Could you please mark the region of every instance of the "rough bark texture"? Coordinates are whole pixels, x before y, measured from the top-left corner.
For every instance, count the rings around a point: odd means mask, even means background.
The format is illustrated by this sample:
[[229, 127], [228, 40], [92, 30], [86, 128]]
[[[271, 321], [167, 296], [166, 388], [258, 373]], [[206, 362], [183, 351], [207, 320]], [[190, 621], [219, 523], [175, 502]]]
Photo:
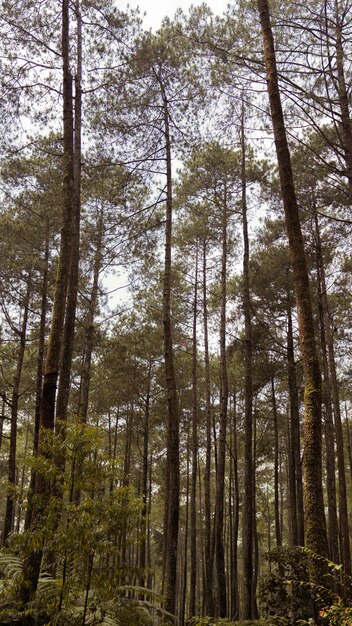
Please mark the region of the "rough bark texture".
[[214, 615], [213, 588], [213, 566], [212, 551], [211, 530], [212, 526], [211, 519], [211, 503], [210, 484], [211, 462], [211, 405], [210, 382], [209, 346], [208, 335], [208, 317], [207, 294], [207, 247], [206, 240], [203, 240], [203, 314], [204, 336], [204, 355], [205, 377], [205, 406], [206, 428], [206, 457], [204, 479], [205, 528], [205, 586], [206, 608], [206, 615]]
[[99, 277], [102, 259], [103, 220], [103, 212], [102, 209], [99, 213], [96, 227], [97, 231], [97, 236], [95, 253], [93, 271], [93, 279], [88, 312], [86, 323], [86, 343], [81, 375], [80, 398], [78, 412], [80, 419], [84, 422], [86, 421], [88, 412], [89, 394], [91, 371], [91, 366], [94, 343], [94, 321], [98, 304], [98, 291]]
[[233, 464], [233, 512], [232, 516], [233, 520], [232, 529], [232, 549], [231, 572], [231, 618], [235, 620], [239, 618], [239, 609], [240, 605], [239, 600], [238, 562], [238, 542], [240, 511], [239, 480], [238, 461], [237, 428], [237, 403], [236, 392], [233, 393], [233, 427], [231, 451], [231, 464]]
[[[17, 424], [19, 395], [22, 372], [25, 351], [27, 327], [29, 310], [29, 302], [32, 285], [31, 273], [28, 274], [26, 292], [23, 303], [23, 314], [21, 328], [18, 332], [19, 340], [19, 348], [17, 358], [16, 370], [14, 375], [11, 402], [11, 412], [10, 443], [8, 469], [8, 482], [12, 489], [16, 486], [16, 459], [17, 437]], [[5, 545], [9, 535], [13, 530], [14, 521], [15, 503], [14, 493], [12, 490], [7, 494], [3, 536], [3, 545]]]
[[[62, 220], [59, 255], [55, 286], [53, 309], [45, 364], [40, 417], [40, 429], [38, 445], [38, 454], [46, 456], [44, 441], [47, 434], [54, 431], [56, 389], [59, 371], [60, 353], [65, 312], [72, 242], [71, 237], [73, 184], [73, 116], [72, 75], [70, 69], [70, 55], [69, 51], [70, 27], [69, 0], [62, 0], [62, 49], [63, 71], [63, 187]], [[19, 593], [24, 604], [31, 599], [36, 591], [42, 556], [42, 547], [30, 552], [24, 562], [23, 577], [23, 582]], [[46, 476], [37, 474], [35, 487], [36, 505], [33, 510], [33, 527], [40, 527], [43, 522], [43, 516], [50, 497], [50, 482]]]
[[220, 406], [218, 448], [216, 483], [215, 510], [215, 556], [217, 580], [217, 598], [218, 612], [221, 617], [225, 617], [227, 610], [225, 566], [224, 541], [224, 491], [225, 469], [225, 454], [228, 396], [228, 382], [226, 348], [226, 309], [227, 287], [226, 283], [227, 277], [227, 222], [226, 187], [224, 193], [224, 200], [222, 220], [222, 250], [221, 273], [221, 302], [220, 325]]
[[280, 521], [279, 500], [279, 447], [278, 424], [277, 408], [276, 404], [275, 385], [273, 377], [271, 381], [272, 393], [272, 407], [274, 423], [274, 488], [275, 510], [275, 527], [276, 545], [281, 547], [282, 543], [282, 537]]
[[293, 545], [304, 545], [304, 518], [303, 493], [301, 451], [300, 422], [296, 364], [295, 362], [293, 332], [292, 315], [292, 305], [290, 291], [288, 291], [287, 308], [287, 357], [288, 373], [290, 408], [290, 426], [289, 469], [290, 505], [290, 517], [291, 539]]
[[196, 599], [197, 577], [197, 507], [196, 498], [197, 476], [198, 435], [198, 405], [197, 382], [197, 317], [198, 295], [198, 248], [196, 254], [195, 278], [193, 312], [192, 363], [192, 464], [191, 487], [191, 492], [190, 533], [191, 553], [190, 566], [190, 590], [189, 613], [190, 617], [196, 615]]
[[244, 500], [243, 511], [243, 618], [249, 620], [254, 618], [253, 607], [253, 482], [252, 420], [253, 389], [252, 372], [252, 331], [250, 301], [249, 274], [249, 246], [246, 189], [246, 162], [243, 113], [242, 114], [241, 145], [242, 155], [241, 173], [242, 182], [242, 219], [244, 254], [243, 259], [243, 279], [242, 294], [245, 325], [245, 406], [244, 410], [245, 452]]
[[168, 422], [167, 427], [167, 499], [166, 503], [167, 511], [166, 559], [165, 576], [165, 609], [174, 615], [176, 602], [177, 563], [179, 514], [179, 412], [174, 363], [174, 352], [172, 332], [171, 303], [172, 240], [172, 219], [173, 203], [172, 180], [171, 141], [169, 122], [168, 102], [161, 76], [159, 82], [162, 96], [164, 116], [164, 132], [166, 152], [166, 165], [167, 183], [165, 251], [163, 295], [163, 318], [166, 384], [167, 392]]
[[[145, 587], [146, 577], [147, 553], [147, 522], [148, 500], [148, 479], [149, 469], [148, 465], [149, 449], [149, 428], [150, 412], [151, 392], [152, 362], [150, 359], [148, 367], [148, 372], [147, 387], [145, 399], [144, 414], [143, 445], [143, 458], [142, 481], [142, 486], [141, 490], [143, 502], [141, 514], [141, 533], [140, 556], [140, 567], [141, 571], [140, 580], [140, 586]], [[144, 597], [142, 593], [142, 600]]]
[[346, 166], [346, 173], [350, 195], [352, 198], [352, 131], [349, 108], [349, 96], [346, 84], [344, 61], [344, 54], [342, 38], [342, 24], [340, 14], [340, 8], [338, 0], [335, 0], [335, 42], [336, 60], [337, 82], [337, 90], [341, 116], [343, 146]]
[[[72, 226], [72, 204], [74, 184], [73, 155], [73, 104], [72, 85], [73, 81], [70, 66], [69, 41], [70, 37], [69, 22], [69, 0], [63, 0], [62, 7], [62, 47], [63, 69], [63, 199], [60, 250], [56, 277], [53, 309], [45, 365], [40, 424], [43, 432], [54, 429], [56, 390], [59, 371], [60, 358], [67, 294], [72, 244], [71, 230]], [[41, 437], [39, 443], [39, 452], [41, 449]]]
[[[77, 63], [75, 79], [74, 135], [73, 156], [73, 183], [71, 229], [71, 252], [69, 270], [69, 278], [65, 319], [62, 346], [60, 357], [60, 378], [57, 399], [56, 415], [60, 425], [58, 429], [64, 437], [64, 424], [67, 418], [70, 388], [70, 381], [73, 353], [76, 311], [79, 275], [80, 225], [81, 199], [81, 134], [82, 100], [81, 82], [82, 66], [82, 25], [80, 11], [79, 0], [76, 0], [75, 6], [77, 29]], [[59, 462], [63, 469], [65, 459], [60, 459]]]
[[[315, 211], [316, 236], [318, 265], [318, 276], [320, 280], [320, 293], [323, 321], [322, 332], [325, 346], [325, 338], [327, 343], [327, 357], [324, 355], [327, 360], [327, 364], [324, 360], [324, 366], [327, 368], [325, 373], [328, 384], [327, 394], [329, 394], [328, 401], [331, 405], [331, 398], [333, 403], [334, 415], [336, 445], [337, 451], [338, 481], [339, 507], [339, 528], [340, 550], [340, 557], [344, 567], [344, 571], [347, 575], [351, 575], [351, 558], [349, 534], [349, 529], [345, 465], [345, 455], [339, 393], [339, 388], [335, 363], [334, 344], [332, 329], [332, 323], [327, 294], [325, 273], [319, 227], [318, 217]], [[332, 423], [330, 428], [333, 430]]]
[[[43, 378], [45, 340], [48, 288], [49, 262], [49, 224], [47, 230], [45, 246], [44, 261], [42, 281], [42, 294], [40, 320], [37, 365], [36, 397], [35, 402], [34, 430], [33, 439], [33, 456], [38, 455], [40, 420], [41, 402]], [[36, 473], [32, 469], [31, 474], [30, 485], [24, 527], [26, 531], [31, 527], [32, 513], [32, 497], [34, 492], [36, 481]]]
[[[327, 543], [322, 483], [322, 462], [321, 457], [322, 447], [321, 424], [321, 380], [319, 363], [317, 355], [308, 274], [292, 171], [290, 154], [286, 134], [279, 88], [274, 43], [267, 0], [258, 0], [258, 7], [262, 32], [268, 91], [279, 171], [281, 190], [283, 201], [296, 298], [301, 350], [305, 379], [304, 402], [305, 409], [304, 430], [304, 493], [306, 546], [316, 554], [327, 556]], [[311, 559], [311, 578], [317, 583], [321, 582], [324, 569], [323, 562]]]
[[325, 429], [324, 427], [326, 453], [325, 457], [326, 461], [326, 481], [328, 512], [328, 538], [329, 558], [335, 563], [340, 562], [339, 557], [339, 539], [337, 531], [338, 523], [336, 493], [335, 441], [332, 410], [332, 394], [328, 362], [327, 348], [325, 326], [325, 307], [323, 294], [322, 273], [323, 269], [319, 228], [317, 213], [315, 211], [315, 231], [317, 274], [319, 305], [319, 312], [320, 332], [323, 378], [323, 391], [322, 396], [325, 409]]

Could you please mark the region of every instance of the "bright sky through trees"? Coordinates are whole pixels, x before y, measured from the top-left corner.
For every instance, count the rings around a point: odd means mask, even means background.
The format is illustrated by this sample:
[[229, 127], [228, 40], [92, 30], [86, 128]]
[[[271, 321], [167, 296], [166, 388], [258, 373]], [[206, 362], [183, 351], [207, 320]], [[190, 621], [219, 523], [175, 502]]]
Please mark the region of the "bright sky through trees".
[[[180, 8], [186, 13], [192, 4], [196, 6], [202, 4], [201, 0], [197, 0], [191, 3], [189, 0], [129, 0], [129, 2], [119, 1], [118, 6], [125, 6], [129, 5], [133, 8], [139, 7], [142, 16], [145, 12], [144, 22], [145, 28], [157, 29], [161, 23], [162, 19], [167, 16], [171, 18], [175, 15], [176, 11]], [[214, 13], [219, 14], [224, 11], [228, 3], [226, 0], [209, 0], [207, 3]]]

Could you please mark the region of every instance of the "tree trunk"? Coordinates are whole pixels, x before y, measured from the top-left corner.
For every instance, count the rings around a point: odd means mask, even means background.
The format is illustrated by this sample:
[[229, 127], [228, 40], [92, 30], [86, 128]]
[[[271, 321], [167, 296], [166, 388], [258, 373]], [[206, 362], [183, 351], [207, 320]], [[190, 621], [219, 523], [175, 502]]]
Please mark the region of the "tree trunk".
[[[315, 339], [309, 280], [292, 171], [290, 154], [287, 140], [279, 88], [274, 45], [268, 4], [268, 0], [258, 0], [258, 7], [262, 32], [268, 91], [279, 171], [281, 190], [283, 201], [296, 297], [301, 350], [305, 379], [304, 403], [305, 407], [304, 432], [304, 456], [303, 460], [305, 488], [304, 492], [306, 545], [314, 554], [322, 556], [327, 556], [327, 542], [322, 482], [322, 444], [321, 421], [321, 377]], [[324, 560], [310, 559], [310, 571], [312, 582], [322, 583], [326, 566]]]
[[20, 343], [17, 358], [16, 371], [14, 375], [11, 403], [10, 451], [9, 449], [8, 475], [8, 480], [11, 491], [7, 494], [3, 536], [3, 545], [6, 544], [9, 534], [13, 531], [14, 523], [14, 513], [15, 499], [14, 490], [16, 483], [16, 459], [17, 437], [17, 428], [18, 410], [19, 394], [22, 372], [25, 351], [27, 327], [29, 311], [29, 303], [32, 286], [31, 271], [27, 278], [27, 283], [26, 292], [23, 302], [23, 315], [21, 328], [18, 332]]
[[142, 495], [143, 505], [141, 513], [141, 531], [140, 554], [140, 568], [141, 572], [140, 579], [140, 586], [144, 588], [146, 579], [147, 547], [147, 516], [148, 494], [148, 476], [149, 470], [148, 466], [149, 446], [149, 429], [150, 409], [151, 389], [152, 367], [152, 362], [150, 359], [148, 367], [148, 380], [145, 400], [144, 415], [143, 448], [143, 459], [142, 482]]
[[242, 101], [241, 140], [241, 175], [242, 197], [242, 218], [244, 251], [243, 260], [243, 283], [242, 292], [245, 327], [245, 354], [244, 358], [245, 374], [245, 390], [244, 427], [245, 447], [244, 456], [245, 460], [244, 475], [243, 533], [243, 618], [249, 620], [254, 618], [252, 593], [253, 589], [253, 484], [254, 477], [253, 472], [252, 445], [252, 418], [253, 392], [252, 369], [252, 329], [250, 303], [249, 270], [249, 245], [247, 211], [246, 184], [246, 150], [244, 132], [244, 110]]
[[[70, 388], [70, 381], [73, 353], [77, 298], [79, 277], [80, 223], [81, 201], [81, 135], [82, 101], [81, 81], [82, 69], [82, 22], [81, 18], [79, 0], [75, 0], [75, 7], [77, 30], [77, 63], [75, 79], [74, 137], [73, 156], [73, 185], [72, 208], [71, 237], [71, 250], [69, 270], [69, 277], [65, 321], [63, 335], [62, 348], [60, 356], [60, 378], [57, 399], [56, 416], [59, 421], [57, 430], [64, 437], [67, 418]], [[58, 461], [62, 471], [64, 468], [64, 457]]]
[[252, 521], [253, 537], [253, 576], [252, 581], [251, 604], [251, 610], [254, 621], [259, 618], [256, 598], [256, 592], [259, 575], [259, 545], [257, 525], [256, 514], [257, 510], [256, 499], [256, 470], [257, 448], [257, 412], [255, 406], [253, 416], [253, 471], [252, 502], [252, 513], [253, 517]]
[[289, 472], [290, 504], [291, 516], [290, 518], [292, 535], [291, 539], [293, 545], [304, 545], [304, 517], [303, 494], [300, 430], [299, 401], [297, 379], [297, 373], [294, 352], [291, 293], [288, 286], [287, 311], [287, 353], [288, 375], [290, 407], [290, 427], [289, 434], [290, 438], [289, 453]]
[[188, 428], [187, 437], [187, 453], [186, 476], [186, 496], [185, 519], [185, 526], [184, 545], [183, 549], [184, 557], [183, 567], [182, 586], [181, 596], [180, 603], [180, 611], [179, 620], [180, 626], [184, 626], [185, 622], [185, 611], [187, 591], [187, 583], [188, 561], [188, 539], [189, 517], [189, 488], [190, 478], [189, 474], [190, 442], [189, 430]]
[[172, 216], [173, 208], [172, 175], [171, 140], [169, 124], [169, 117], [168, 102], [161, 76], [158, 77], [163, 102], [164, 124], [164, 132], [166, 148], [166, 167], [167, 185], [164, 279], [163, 290], [163, 317], [166, 383], [168, 415], [167, 436], [167, 497], [166, 501], [167, 517], [165, 584], [165, 609], [174, 615], [176, 606], [178, 535], [179, 517], [179, 411], [174, 362], [174, 352], [172, 332], [171, 303], [172, 241]]
[[342, 39], [343, 34], [340, 16], [339, 0], [335, 0], [335, 36], [333, 39], [335, 43], [337, 80], [337, 90], [341, 117], [342, 135], [342, 139], [346, 168], [346, 175], [348, 183], [349, 192], [351, 201], [352, 195], [352, 130], [349, 109], [349, 96], [346, 84], [344, 62], [344, 53]]
[[198, 409], [197, 386], [197, 317], [198, 295], [198, 248], [197, 246], [196, 255], [193, 313], [192, 363], [192, 471], [191, 480], [190, 521], [190, 590], [189, 613], [190, 617], [194, 617], [196, 613], [195, 606], [197, 582], [197, 515], [196, 498], [197, 476], [198, 435]]
[[211, 530], [212, 526], [211, 515], [211, 502], [210, 485], [211, 463], [211, 405], [210, 382], [209, 342], [208, 339], [208, 317], [207, 294], [207, 244], [204, 238], [203, 245], [203, 314], [204, 336], [204, 354], [205, 376], [205, 408], [206, 430], [206, 455], [204, 479], [205, 530], [205, 567], [206, 573], [205, 586], [206, 608], [207, 615], [214, 615], [213, 589], [213, 568], [212, 549]]
[[[54, 428], [56, 392], [60, 360], [60, 350], [62, 341], [71, 254], [72, 240], [73, 185], [74, 181], [73, 158], [73, 115], [72, 76], [70, 68], [70, 25], [69, 0], [62, 0], [62, 48], [63, 70], [63, 186], [62, 221], [59, 257], [55, 285], [54, 301], [44, 374], [40, 418], [40, 429], [38, 445], [38, 454], [46, 456], [44, 441], [48, 433], [53, 432]], [[42, 547], [35, 550], [31, 550], [25, 559], [23, 571], [23, 581], [19, 593], [24, 603], [32, 599], [37, 587], [42, 555]], [[35, 486], [36, 504], [32, 513], [32, 526], [41, 527], [44, 522], [44, 513], [50, 497], [51, 486], [48, 477], [38, 473]]]
[[326, 336], [328, 351], [328, 355], [329, 377], [327, 371], [328, 380], [331, 380], [331, 386], [326, 393], [331, 393], [334, 411], [335, 429], [337, 454], [338, 476], [339, 516], [340, 555], [344, 568], [344, 574], [351, 575], [351, 559], [349, 531], [347, 499], [345, 465], [345, 457], [342, 424], [338, 384], [335, 361], [333, 333], [332, 332], [332, 323], [327, 295], [325, 273], [320, 236], [318, 217], [315, 210], [316, 237], [319, 268], [319, 274], [321, 285], [321, 302], [324, 319], [324, 340]]
[[228, 390], [228, 382], [226, 348], [226, 310], [227, 288], [227, 223], [228, 219], [227, 210], [227, 191], [225, 186], [224, 193], [224, 200], [222, 216], [222, 250], [221, 273], [221, 302], [220, 325], [220, 406], [218, 448], [215, 505], [215, 556], [217, 579], [217, 599], [218, 609], [220, 617], [225, 617], [227, 610], [225, 565], [224, 544], [224, 491], [225, 469], [225, 452], [227, 420]]
[[89, 398], [89, 392], [91, 372], [91, 366], [94, 342], [94, 323], [98, 302], [98, 293], [99, 277], [101, 266], [102, 250], [103, 228], [103, 212], [101, 208], [99, 212], [96, 228], [97, 232], [97, 238], [94, 261], [93, 272], [93, 280], [88, 311], [86, 322], [86, 342], [82, 370], [81, 377], [80, 396], [78, 412], [80, 419], [85, 423], [87, 419]]
[[233, 520], [232, 525], [232, 548], [231, 571], [231, 618], [234, 620], [239, 619], [239, 596], [238, 573], [238, 542], [239, 520], [239, 509], [240, 505], [239, 496], [238, 454], [237, 435], [237, 406], [236, 391], [234, 391], [233, 398], [233, 429], [231, 447], [231, 464], [233, 464], [233, 511], [232, 516]]
[[[74, 180], [73, 151], [73, 115], [72, 76], [70, 68], [70, 53], [69, 49], [70, 35], [70, 29], [69, 4], [68, 0], [63, 0], [62, 7], [62, 48], [63, 70], [63, 201], [60, 249], [55, 287], [53, 310], [45, 366], [40, 422], [43, 432], [49, 430], [53, 431], [54, 427], [56, 391], [59, 369], [63, 329], [65, 316], [66, 300], [70, 271], [70, 264], [72, 245], [72, 227]], [[39, 452], [41, 453], [42, 443], [40, 436], [39, 441]]]
[[331, 401], [332, 395], [328, 362], [325, 326], [325, 308], [323, 295], [322, 274], [322, 259], [318, 217], [315, 210], [315, 235], [316, 247], [318, 294], [319, 300], [320, 335], [323, 373], [323, 404], [325, 408], [325, 428], [326, 466], [326, 481], [328, 512], [328, 536], [329, 558], [335, 563], [339, 563], [339, 545], [337, 529], [338, 523], [336, 498], [335, 455], [335, 447], [334, 443], [335, 437], [333, 422], [332, 407]]
[[[35, 405], [34, 431], [33, 440], [33, 456], [36, 457], [38, 453], [40, 421], [41, 401], [43, 378], [44, 355], [45, 343], [46, 319], [47, 310], [48, 288], [49, 264], [49, 238], [50, 234], [48, 223], [47, 228], [45, 247], [43, 272], [42, 281], [42, 295], [39, 334], [39, 339], [37, 365], [36, 394]], [[32, 499], [36, 482], [36, 472], [32, 469], [31, 474], [30, 485], [24, 527], [28, 531], [31, 525], [33, 508]]]
[[275, 510], [275, 527], [276, 545], [281, 547], [282, 543], [282, 537], [280, 523], [279, 498], [279, 447], [278, 424], [275, 390], [274, 378], [273, 376], [271, 380], [272, 394], [272, 405], [274, 424], [274, 488]]

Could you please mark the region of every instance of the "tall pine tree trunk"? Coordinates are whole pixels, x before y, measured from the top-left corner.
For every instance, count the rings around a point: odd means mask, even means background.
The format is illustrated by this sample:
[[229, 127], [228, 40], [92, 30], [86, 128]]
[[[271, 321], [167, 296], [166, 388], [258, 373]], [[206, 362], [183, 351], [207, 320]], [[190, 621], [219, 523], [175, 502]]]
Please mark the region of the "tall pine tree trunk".
[[191, 546], [190, 573], [190, 592], [189, 613], [190, 617], [194, 617], [196, 613], [195, 607], [196, 601], [197, 575], [197, 515], [196, 498], [197, 476], [198, 438], [198, 405], [197, 382], [197, 317], [198, 295], [198, 245], [197, 243], [196, 256], [193, 313], [192, 361], [192, 472], [191, 476], [190, 527], [190, 542]]
[[[63, 345], [60, 356], [60, 378], [57, 399], [56, 415], [59, 421], [57, 430], [64, 436], [69, 401], [71, 369], [72, 365], [76, 311], [79, 275], [79, 261], [81, 194], [81, 134], [82, 100], [81, 80], [82, 72], [82, 22], [81, 18], [79, 0], [76, 0], [75, 5], [77, 32], [77, 60], [75, 80], [74, 133], [73, 158], [73, 187], [71, 233], [71, 251], [69, 269], [69, 278], [63, 337]], [[59, 462], [63, 470], [64, 464], [63, 457]]]
[[315, 210], [316, 239], [319, 275], [321, 287], [321, 300], [322, 312], [324, 320], [324, 344], [326, 337], [328, 354], [327, 358], [329, 367], [326, 370], [327, 379], [332, 382], [328, 390], [329, 395], [331, 389], [331, 395], [334, 411], [335, 430], [337, 454], [338, 478], [339, 510], [339, 522], [340, 554], [344, 569], [345, 574], [351, 575], [351, 560], [347, 498], [345, 467], [345, 456], [342, 424], [338, 384], [335, 361], [333, 333], [332, 332], [332, 323], [327, 295], [325, 272], [319, 227], [318, 217]]
[[211, 499], [210, 486], [211, 464], [211, 403], [210, 380], [210, 367], [209, 352], [208, 329], [207, 280], [207, 243], [205, 238], [203, 244], [203, 315], [204, 337], [204, 355], [205, 377], [205, 408], [206, 430], [206, 455], [204, 479], [204, 495], [205, 517], [205, 589], [206, 611], [207, 615], [214, 615], [213, 590], [213, 568], [211, 530], [212, 526], [211, 517]]
[[[321, 378], [316, 346], [309, 280], [292, 171], [290, 154], [287, 140], [278, 81], [275, 51], [268, 4], [268, 0], [257, 0], [262, 33], [268, 92], [279, 171], [281, 190], [283, 201], [296, 298], [301, 350], [305, 379], [304, 402], [305, 409], [304, 426], [304, 483], [305, 525], [306, 545], [316, 555], [327, 556], [327, 542], [322, 482], [322, 442], [321, 409]], [[324, 561], [312, 559], [310, 563], [311, 579], [316, 583], [322, 583], [325, 569]]]
[[177, 565], [178, 543], [179, 509], [179, 411], [174, 362], [174, 350], [172, 332], [171, 301], [172, 257], [172, 221], [173, 207], [172, 174], [171, 139], [170, 131], [168, 102], [162, 78], [159, 74], [158, 78], [162, 96], [164, 120], [164, 132], [166, 155], [166, 172], [167, 182], [165, 248], [163, 296], [163, 317], [166, 387], [167, 391], [168, 422], [167, 427], [167, 441], [166, 514], [167, 525], [166, 544], [165, 589], [165, 609], [174, 615], [176, 607]]
[[272, 407], [274, 423], [274, 497], [275, 507], [274, 505], [275, 513], [275, 527], [276, 545], [281, 547], [282, 543], [282, 536], [280, 523], [279, 500], [279, 444], [278, 421], [276, 401], [274, 377], [273, 376], [271, 380], [272, 396]]
[[225, 470], [226, 433], [227, 423], [228, 393], [228, 381], [226, 347], [226, 311], [227, 289], [227, 223], [228, 219], [227, 198], [227, 191], [225, 185], [222, 215], [222, 249], [221, 272], [221, 302], [220, 325], [220, 406], [218, 447], [215, 502], [215, 556], [217, 580], [217, 599], [218, 609], [220, 617], [225, 617], [227, 612], [226, 585], [224, 543], [224, 492]]
[[243, 259], [243, 278], [242, 295], [245, 326], [245, 400], [244, 416], [245, 448], [244, 456], [245, 462], [243, 520], [243, 617], [248, 620], [254, 618], [253, 587], [253, 486], [254, 478], [253, 474], [252, 443], [252, 418], [253, 392], [252, 369], [252, 329], [250, 303], [249, 270], [249, 245], [247, 211], [246, 180], [246, 151], [244, 131], [244, 109], [242, 100], [241, 141], [241, 174], [242, 196], [242, 219], [244, 254]]
[[[68, 0], [62, 0], [62, 49], [63, 71], [63, 157], [62, 222], [60, 240], [60, 249], [56, 276], [53, 309], [45, 365], [41, 404], [38, 450], [39, 455], [47, 456], [44, 442], [48, 433], [54, 432], [56, 390], [59, 372], [62, 337], [64, 323], [72, 244], [72, 224], [74, 173], [73, 162], [73, 112], [72, 75], [70, 67], [70, 6]], [[19, 595], [24, 604], [32, 598], [36, 590], [38, 581], [42, 557], [43, 546], [31, 549], [25, 558], [23, 572], [23, 581], [19, 590]], [[40, 528], [44, 523], [44, 516], [46, 507], [49, 501], [51, 484], [47, 476], [37, 473], [35, 486], [36, 504], [32, 512], [32, 526]]]
[[81, 375], [80, 396], [78, 413], [82, 421], [86, 422], [88, 413], [89, 395], [91, 372], [91, 366], [94, 343], [94, 321], [98, 304], [98, 293], [99, 277], [101, 268], [103, 229], [103, 212], [101, 208], [99, 212], [96, 228], [97, 232], [97, 237], [93, 269], [93, 278], [88, 311], [86, 322], [86, 341]]
[[32, 286], [31, 270], [27, 278], [27, 285], [23, 303], [23, 314], [21, 327], [18, 332], [19, 340], [19, 348], [17, 358], [16, 370], [13, 379], [13, 385], [11, 401], [11, 412], [10, 443], [8, 469], [8, 479], [10, 490], [7, 496], [4, 524], [3, 539], [3, 545], [6, 544], [9, 534], [13, 531], [14, 525], [15, 499], [14, 490], [16, 483], [16, 461], [17, 439], [17, 429], [18, 411], [19, 395], [26, 342], [27, 327], [29, 311], [29, 304]]
[[[339, 0], [335, 0], [334, 4], [335, 20], [335, 31], [333, 39], [335, 46], [335, 57], [337, 76], [337, 91], [341, 117], [342, 135], [342, 139], [346, 168], [346, 174], [350, 196], [350, 201], [352, 197], [352, 131], [349, 107], [350, 107], [350, 99], [346, 83], [344, 60], [343, 38]], [[344, 8], [341, 10], [344, 12]], [[326, 2], [325, 9], [326, 11]]]
[[[35, 403], [34, 429], [33, 440], [33, 456], [36, 457], [38, 453], [40, 421], [41, 401], [42, 392], [44, 357], [45, 341], [46, 319], [47, 311], [48, 289], [49, 261], [49, 237], [50, 239], [49, 222], [47, 228], [45, 246], [44, 260], [42, 282], [42, 294], [40, 320], [38, 353], [37, 362], [36, 396]], [[36, 482], [36, 474], [33, 468], [31, 472], [30, 486], [25, 517], [25, 530], [29, 530], [31, 525], [33, 505], [32, 500]]]

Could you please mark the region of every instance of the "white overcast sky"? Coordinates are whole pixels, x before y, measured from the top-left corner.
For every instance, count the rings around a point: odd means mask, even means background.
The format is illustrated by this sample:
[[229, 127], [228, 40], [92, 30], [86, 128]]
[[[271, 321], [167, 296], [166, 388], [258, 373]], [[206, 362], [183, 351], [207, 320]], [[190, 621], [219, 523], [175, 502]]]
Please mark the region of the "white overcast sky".
[[[203, 3], [203, 0], [194, 0], [191, 2], [188, 0], [140, 0], [118, 0], [117, 3], [121, 8], [125, 8], [127, 4], [133, 8], [139, 6], [141, 15], [146, 14], [144, 18], [144, 24], [147, 29], [151, 28], [154, 30], [159, 27], [163, 18], [167, 16], [172, 18], [179, 7], [186, 13], [191, 5], [199, 5]], [[221, 14], [225, 9], [230, 0], [208, 0], [206, 3], [212, 10], [215, 14]]]

